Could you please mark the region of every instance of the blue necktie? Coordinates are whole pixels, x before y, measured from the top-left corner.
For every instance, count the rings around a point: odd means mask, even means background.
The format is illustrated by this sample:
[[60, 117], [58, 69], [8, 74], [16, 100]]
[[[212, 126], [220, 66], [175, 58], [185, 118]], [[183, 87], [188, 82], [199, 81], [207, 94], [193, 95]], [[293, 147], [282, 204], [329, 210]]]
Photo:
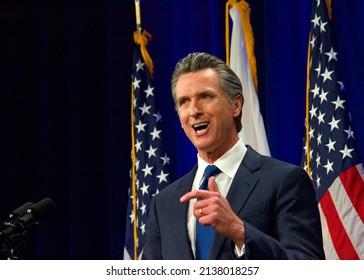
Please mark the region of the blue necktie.
[[[196, 222], [196, 259], [201, 260], [207, 260], [209, 256], [212, 241], [215, 230], [212, 226], [204, 226], [200, 224], [198, 220]], [[199, 189], [208, 190], [208, 181], [210, 177], [215, 175], [221, 172], [215, 165], [210, 165], [206, 167], [205, 172], [205, 178], [201, 184]]]

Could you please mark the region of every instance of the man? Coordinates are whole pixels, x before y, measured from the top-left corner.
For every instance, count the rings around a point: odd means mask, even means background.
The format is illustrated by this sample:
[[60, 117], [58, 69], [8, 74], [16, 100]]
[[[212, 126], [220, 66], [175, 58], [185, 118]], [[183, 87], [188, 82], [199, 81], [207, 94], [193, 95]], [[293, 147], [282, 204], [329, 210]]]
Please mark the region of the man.
[[[311, 259], [324, 259], [322, 243], [320, 219], [314, 191], [310, 179], [303, 169], [257, 153], [250, 146], [245, 146], [239, 138], [238, 133], [242, 127], [241, 118], [243, 102], [242, 87], [239, 79], [225, 63], [217, 58], [206, 53], [192, 53], [177, 63], [172, 78], [172, 94], [183, 130], [198, 151], [198, 161], [195, 167], [187, 174], [173, 183], [154, 197], [151, 205], [147, 227], [147, 240], [143, 254], [143, 259]], [[210, 177], [207, 191], [198, 188], [204, 178], [205, 168], [212, 164], [218, 168], [217, 174]], [[204, 248], [200, 240], [207, 241], [209, 237], [201, 237], [201, 230], [213, 229], [213, 239], [207, 242], [212, 248]]]

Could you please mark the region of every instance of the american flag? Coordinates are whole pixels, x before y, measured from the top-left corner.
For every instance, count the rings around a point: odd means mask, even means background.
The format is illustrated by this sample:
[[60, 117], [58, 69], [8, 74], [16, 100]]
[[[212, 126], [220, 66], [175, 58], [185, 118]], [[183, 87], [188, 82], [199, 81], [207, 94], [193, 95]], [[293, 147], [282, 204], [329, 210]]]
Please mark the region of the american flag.
[[312, 3], [311, 26], [308, 62], [308, 74], [306, 111], [307, 115], [306, 119], [305, 168], [311, 177], [316, 190], [316, 195], [321, 215], [325, 253], [327, 259], [364, 259], [364, 180], [364, 170], [357, 148], [345, 97], [344, 84], [339, 78], [338, 67], [338, 56], [332, 39], [331, 22], [325, 0], [316, 0]]
[[[134, 51], [132, 69], [132, 140], [132, 153], [131, 183], [129, 191], [129, 197], [127, 213], [126, 232], [126, 236], [124, 254], [124, 259], [140, 259], [146, 239], [146, 235], [145, 228], [149, 210], [149, 205], [152, 197], [162, 189], [167, 186], [170, 180], [170, 159], [166, 151], [166, 144], [162, 137], [162, 130], [161, 126], [162, 118], [157, 108], [155, 97], [155, 90], [152, 84], [152, 79], [140, 49], [146, 46], [137, 44]], [[146, 39], [146, 37], [140, 37], [140, 39]], [[134, 36], [144, 36], [135, 34]], [[142, 52], [145, 53], [146, 49]]]

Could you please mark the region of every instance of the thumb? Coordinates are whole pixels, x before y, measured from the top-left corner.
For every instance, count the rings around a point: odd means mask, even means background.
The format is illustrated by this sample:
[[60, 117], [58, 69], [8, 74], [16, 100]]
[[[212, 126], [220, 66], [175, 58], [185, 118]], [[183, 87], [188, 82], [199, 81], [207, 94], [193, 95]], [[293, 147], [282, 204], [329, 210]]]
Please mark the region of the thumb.
[[209, 190], [213, 192], [217, 192], [220, 193], [220, 192], [215, 180], [215, 176], [214, 178], [213, 176], [209, 178], [208, 185]]

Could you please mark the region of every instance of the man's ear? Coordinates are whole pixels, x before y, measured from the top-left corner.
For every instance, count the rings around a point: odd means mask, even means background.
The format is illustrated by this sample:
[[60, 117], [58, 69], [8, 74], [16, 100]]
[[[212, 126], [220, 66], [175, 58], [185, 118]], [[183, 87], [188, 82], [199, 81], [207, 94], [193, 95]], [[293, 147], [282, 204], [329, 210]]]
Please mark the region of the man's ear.
[[242, 109], [243, 101], [242, 96], [240, 94], [236, 94], [234, 97], [234, 115], [237, 116], [239, 115]]

